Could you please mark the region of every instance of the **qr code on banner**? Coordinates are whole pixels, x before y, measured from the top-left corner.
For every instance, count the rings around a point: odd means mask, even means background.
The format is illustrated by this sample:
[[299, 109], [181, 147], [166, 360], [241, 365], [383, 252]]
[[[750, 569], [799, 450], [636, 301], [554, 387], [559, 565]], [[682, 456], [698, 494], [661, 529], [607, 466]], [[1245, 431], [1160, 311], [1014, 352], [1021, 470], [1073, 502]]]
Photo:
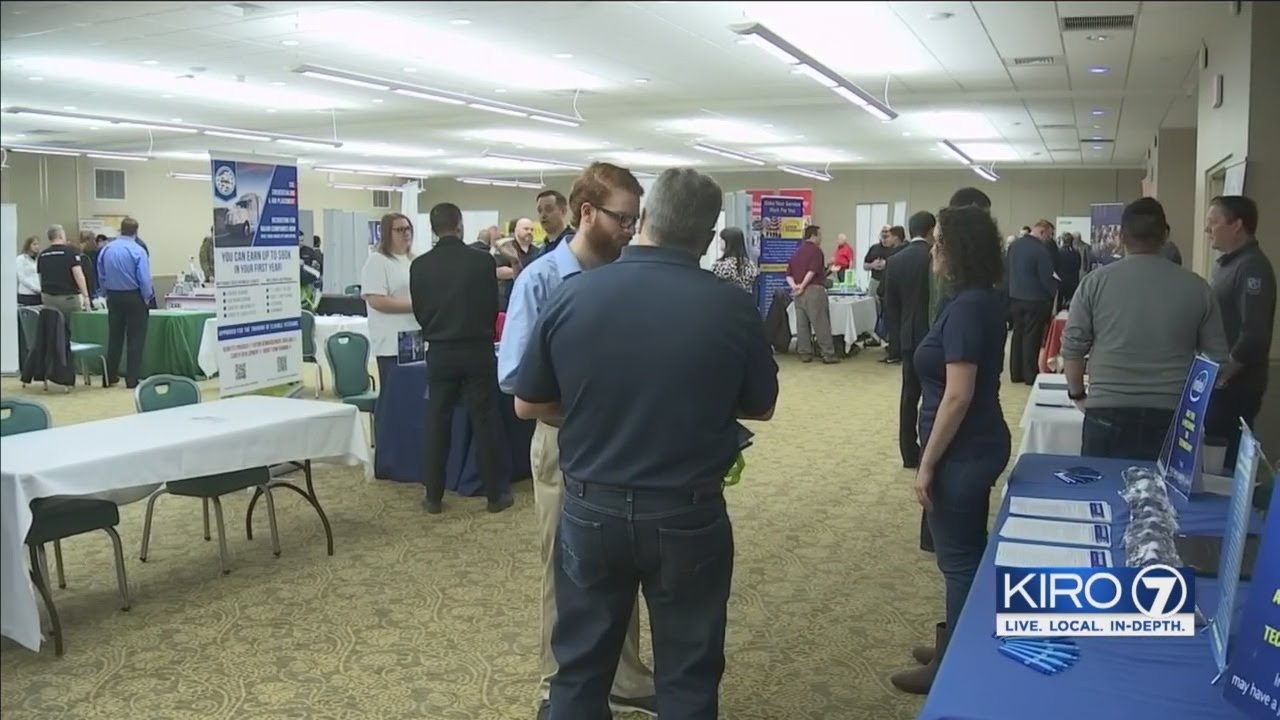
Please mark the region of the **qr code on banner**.
[[237, 381], [242, 381], [247, 378], [246, 363], [236, 363], [234, 367], [234, 379]]
[[277, 356], [276, 364], [278, 372], [286, 372], [288, 369], [288, 357], [284, 355]]

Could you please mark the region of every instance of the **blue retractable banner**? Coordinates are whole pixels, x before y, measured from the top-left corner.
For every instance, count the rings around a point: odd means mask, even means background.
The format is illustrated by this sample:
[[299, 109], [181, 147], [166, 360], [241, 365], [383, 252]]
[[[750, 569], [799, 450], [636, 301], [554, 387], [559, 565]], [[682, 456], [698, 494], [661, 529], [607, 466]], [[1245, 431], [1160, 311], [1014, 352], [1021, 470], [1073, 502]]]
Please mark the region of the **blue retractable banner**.
[[[760, 241], [758, 296], [757, 301], [762, 315], [767, 313], [775, 291], [787, 289], [786, 275], [789, 261], [803, 240], [805, 224], [804, 198], [781, 196], [765, 196], [760, 199], [761, 232]], [[815, 278], [814, 283], [821, 283], [824, 278]]]
[[[1234, 633], [1228, 658], [1227, 681], [1224, 685], [1224, 696], [1228, 702], [1242, 709], [1248, 717], [1273, 720], [1280, 717], [1280, 492], [1273, 492], [1242, 615]], [[1273, 482], [1280, 486], [1280, 473]]]
[[1231, 625], [1235, 610], [1239, 581], [1250, 517], [1251, 502], [1260, 452], [1258, 445], [1250, 429], [1242, 423], [1243, 427], [1232, 480], [1232, 489], [1226, 527], [1225, 526], [1218, 565], [1219, 595], [1217, 610], [1211, 622], [1210, 633], [1214, 657], [1220, 676], [1227, 666], [1231, 637]]

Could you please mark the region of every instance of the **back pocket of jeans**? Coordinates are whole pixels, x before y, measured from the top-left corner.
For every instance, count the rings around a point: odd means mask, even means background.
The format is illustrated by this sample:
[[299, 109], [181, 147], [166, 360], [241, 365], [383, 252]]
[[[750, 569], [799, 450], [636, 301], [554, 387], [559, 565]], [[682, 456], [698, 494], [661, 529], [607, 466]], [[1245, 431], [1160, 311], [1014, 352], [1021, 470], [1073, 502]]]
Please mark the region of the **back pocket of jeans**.
[[602, 580], [607, 574], [607, 566], [604, 550], [602, 524], [578, 518], [567, 512], [562, 511], [558, 538], [561, 554], [561, 567], [568, 578], [580, 587], [586, 588]]
[[660, 560], [660, 575], [663, 589], [670, 593], [679, 594], [688, 589], [705, 589], [702, 582], [716, 579], [715, 575], [732, 562], [733, 546], [732, 529], [728, 517], [722, 515], [706, 526], [699, 528], [660, 528], [658, 532]]

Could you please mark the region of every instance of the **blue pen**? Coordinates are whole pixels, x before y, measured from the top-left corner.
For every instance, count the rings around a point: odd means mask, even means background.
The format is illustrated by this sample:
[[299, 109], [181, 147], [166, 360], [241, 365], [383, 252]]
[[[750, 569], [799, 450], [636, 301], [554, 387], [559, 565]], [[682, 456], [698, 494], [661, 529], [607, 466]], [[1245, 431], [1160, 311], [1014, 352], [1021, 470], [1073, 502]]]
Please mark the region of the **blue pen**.
[[1038, 642], [1023, 640], [1006, 640], [1004, 644], [1009, 644], [1032, 649], [1040, 648], [1066, 652], [1073, 652], [1078, 655], [1079, 651], [1078, 646], [1069, 643], [1053, 642]]
[[1019, 650], [1032, 653], [1033, 657], [1040, 659], [1060, 661], [1066, 665], [1073, 665], [1078, 659], [1080, 655], [1048, 649], [1041, 650], [1019, 646], [1014, 646]]
[[1025, 660], [1029, 662], [1037, 662], [1049, 667], [1056, 673], [1071, 666], [1076, 662], [1076, 658], [1066, 657], [1056, 657], [1043, 653], [1039, 653], [1016, 647], [1013, 647], [1009, 649], [1018, 654]]
[[1013, 649], [1003, 645], [998, 648], [1001, 653], [1019, 662], [1025, 666], [1029, 667], [1045, 675], [1053, 675], [1057, 673], [1057, 670], [1037, 661], [1023, 657]]

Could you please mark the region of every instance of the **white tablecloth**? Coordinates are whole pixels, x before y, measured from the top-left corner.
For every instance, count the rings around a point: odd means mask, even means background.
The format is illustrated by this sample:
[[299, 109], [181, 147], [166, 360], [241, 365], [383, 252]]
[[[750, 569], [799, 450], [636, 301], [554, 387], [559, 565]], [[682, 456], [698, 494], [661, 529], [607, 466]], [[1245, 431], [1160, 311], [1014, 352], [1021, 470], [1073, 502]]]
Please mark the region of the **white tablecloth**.
[[[358, 316], [315, 316], [315, 340], [317, 360], [328, 374], [327, 358], [325, 348], [327, 339], [334, 334], [343, 331], [353, 332], [368, 337], [368, 321], [366, 317]], [[205, 323], [198, 355], [198, 362], [207, 377], [213, 377], [217, 372], [217, 318], [211, 318]]]
[[24, 559], [24, 540], [32, 522], [31, 500], [62, 495], [81, 496], [104, 491], [150, 485], [199, 476], [309, 459], [347, 465], [364, 464], [366, 478], [372, 479], [369, 451], [357, 408], [351, 405], [296, 399], [245, 396], [61, 427], [0, 438], [0, 632], [30, 649], [39, 650], [41, 639], [38, 609]]
[[[1081, 455], [1081, 437], [1084, 414], [1070, 402], [1065, 389], [1043, 388], [1043, 383], [1062, 386], [1066, 384], [1065, 376], [1058, 374], [1042, 374], [1037, 375], [1035, 384], [1031, 391], [1021, 420], [1022, 440], [1018, 454], [1028, 453], [1070, 455]], [[1050, 407], [1045, 405], [1066, 405], [1070, 407]]]
[[[847, 346], [851, 344], [863, 333], [874, 333], [877, 317], [875, 298], [869, 297], [829, 296], [828, 300], [830, 312], [832, 335], [844, 335]], [[795, 335], [796, 321], [795, 303], [788, 306], [788, 319], [792, 334]]]

